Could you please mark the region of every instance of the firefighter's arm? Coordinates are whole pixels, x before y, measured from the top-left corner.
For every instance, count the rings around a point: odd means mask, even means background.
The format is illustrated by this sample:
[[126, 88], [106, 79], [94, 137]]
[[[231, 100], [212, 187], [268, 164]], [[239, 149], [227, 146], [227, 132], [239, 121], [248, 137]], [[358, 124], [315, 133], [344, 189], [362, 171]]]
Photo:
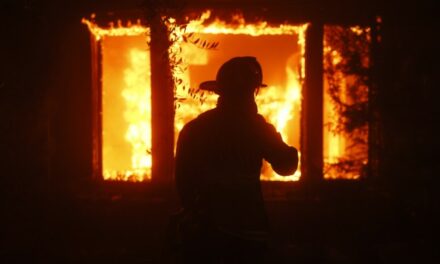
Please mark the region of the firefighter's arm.
[[263, 156], [271, 165], [274, 171], [280, 175], [284, 176], [288, 176], [294, 174], [297, 169], [298, 165], [298, 153], [297, 149], [286, 144], [283, 140], [281, 136], [272, 125], [266, 123], [263, 130], [262, 141]]

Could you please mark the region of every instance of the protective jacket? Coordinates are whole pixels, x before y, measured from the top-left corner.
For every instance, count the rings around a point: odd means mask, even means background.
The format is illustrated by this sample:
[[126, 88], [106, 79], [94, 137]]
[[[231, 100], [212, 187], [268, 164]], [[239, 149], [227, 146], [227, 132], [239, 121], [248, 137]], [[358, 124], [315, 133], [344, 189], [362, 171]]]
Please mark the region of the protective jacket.
[[176, 157], [175, 178], [179, 195], [183, 206], [187, 210], [196, 211], [205, 222], [223, 232], [246, 239], [261, 240], [266, 239], [268, 227], [260, 183], [260, 172], [263, 159], [267, 160], [278, 174], [285, 175], [291, 175], [296, 171], [298, 163], [298, 154], [296, 149], [285, 144], [273, 125], [267, 123], [263, 117], [257, 113], [257, 107], [254, 102], [238, 110], [220, 99], [217, 107], [202, 114], [184, 126], [178, 138]]

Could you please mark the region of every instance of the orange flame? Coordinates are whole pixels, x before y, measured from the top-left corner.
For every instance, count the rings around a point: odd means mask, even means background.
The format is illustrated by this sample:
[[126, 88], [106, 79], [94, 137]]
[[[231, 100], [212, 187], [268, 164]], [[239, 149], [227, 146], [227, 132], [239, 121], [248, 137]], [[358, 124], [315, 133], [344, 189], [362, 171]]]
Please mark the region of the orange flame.
[[[301, 91], [301, 77], [303, 78], [305, 74], [304, 60], [305, 48], [305, 32], [307, 28], [307, 24], [297, 26], [285, 24], [279, 25], [270, 25], [266, 22], [260, 22], [256, 24], [252, 24], [246, 23], [242, 17], [237, 14], [234, 18], [235, 23], [229, 24], [216, 18], [213, 23], [205, 24], [205, 21], [210, 18], [211, 12], [206, 10], [199, 20], [190, 21], [184, 30], [178, 27], [171, 26], [175, 37], [173, 44], [170, 48], [170, 53], [179, 57], [185, 64], [198, 65], [206, 65], [209, 59], [208, 51], [200, 49], [184, 43], [184, 34], [192, 33], [218, 35], [218, 34], [229, 35], [245, 35], [257, 37], [257, 36], [298, 35], [298, 44], [301, 50], [300, 68], [299, 73], [286, 66], [287, 84], [283, 87], [279, 85], [265, 88], [260, 90], [256, 100], [260, 112], [267, 120], [271, 122], [282, 135], [284, 140], [290, 142], [287, 125], [292, 119], [300, 119], [292, 113], [300, 113]], [[215, 106], [216, 99], [216, 95], [209, 95], [203, 105], [193, 100], [188, 100], [189, 102], [179, 104], [176, 113], [176, 127], [178, 131], [182, 128], [185, 123], [194, 118], [199, 114]], [[291, 181], [295, 181], [299, 179], [302, 173], [299, 168], [293, 176], [285, 177], [279, 176], [273, 170], [263, 172], [261, 176], [262, 180]], [[185, 89], [190, 86], [189, 75], [188, 71], [180, 71], [178, 70], [173, 72], [175, 79], [182, 80], [181, 84], [177, 86], [177, 95], [185, 95]]]
[[[362, 150], [359, 146], [353, 146], [353, 141], [349, 136], [337, 131], [338, 121], [338, 113], [335, 107], [335, 103], [331, 98], [329, 94], [329, 85], [325, 80], [324, 89], [324, 134], [324, 147], [323, 154], [325, 167], [329, 167], [324, 174], [324, 179], [359, 179], [361, 176], [361, 171], [351, 171], [347, 172], [334, 170], [330, 167], [337, 164], [341, 161], [350, 157], [351, 152], [357, 151], [357, 158], [366, 157], [362, 162], [365, 166], [368, 161], [366, 150]], [[348, 88], [356, 77], [355, 74], [349, 75], [340, 70], [334, 70], [332, 77], [337, 81], [340, 88], [339, 99], [346, 104], [353, 100], [348, 93]], [[324, 54], [330, 56], [330, 61], [328, 66], [336, 66], [341, 63], [346, 59], [337, 48], [332, 46], [324, 40]], [[358, 36], [365, 36], [366, 41], [370, 43], [371, 37], [370, 32], [370, 28], [365, 28], [358, 26], [354, 26], [347, 29]], [[361, 58], [363, 65], [367, 66], [369, 62], [367, 56]], [[349, 47], [355, 49], [359, 49], [362, 47]], [[360, 90], [363, 87], [356, 87]], [[356, 166], [352, 165], [353, 169]]]
[[124, 88], [119, 96], [125, 101], [125, 109], [123, 116], [127, 126], [124, 138], [131, 146], [131, 166], [121, 171], [107, 168], [107, 164], [103, 164], [103, 176], [105, 180], [143, 181], [151, 178], [151, 173], [152, 159], [150, 150], [151, 146], [151, 102], [150, 104], [151, 89], [149, 81], [150, 75], [149, 52], [133, 48], [130, 50], [128, 58], [129, 58], [130, 66], [124, 70]]
[[124, 113], [124, 117], [129, 126], [124, 138], [132, 145], [132, 155], [131, 159], [133, 172], [141, 182], [145, 178], [151, 176], [151, 169], [152, 163], [151, 150], [151, 105], [150, 101], [151, 93], [151, 89], [150, 85], [147, 81], [146, 75], [151, 75], [149, 65], [149, 52], [132, 49], [130, 53], [131, 67], [125, 70], [124, 74], [125, 76], [126, 89], [123, 90], [122, 95], [126, 103], [126, 110]]
[[[259, 91], [256, 100], [261, 114], [276, 127], [285, 141], [290, 142], [289, 125], [290, 120], [299, 120], [299, 115], [301, 108], [301, 97], [302, 81], [305, 75], [304, 59], [305, 49], [305, 32], [308, 25], [291, 25], [287, 24], [271, 25], [264, 21], [252, 24], [246, 23], [242, 17], [238, 15], [234, 16], [234, 24], [229, 24], [218, 19], [211, 23], [205, 24], [211, 13], [207, 11], [197, 20], [189, 21], [185, 32], [179, 27], [173, 27], [175, 37], [170, 48], [170, 54], [182, 58], [183, 64], [177, 66], [184, 68], [173, 72], [174, 78], [183, 80], [181, 84], [177, 85], [176, 97], [187, 97], [187, 90], [190, 86], [190, 76], [189, 71], [185, 69], [185, 65], [207, 65], [209, 58], [208, 51], [184, 43], [183, 38], [185, 33], [209, 34], [213, 35], [222, 34], [226, 35], [269, 36], [296, 35], [300, 51], [299, 68], [294, 70], [286, 64], [285, 71], [287, 78], [285, 85], [273, 85]], [[121, 96], [125, 103], [124, 119], [127, 124], [125, 139], [131, 147], [131, 166], [122, 171], [106, 169], [106, 164], [103, 164], [103, 179], [141, 181], [151, 178], [151, 155], [148, 151], [151, 147], [151, 123], [150, 86], [145, 77], [150, 75], [149, 62], [149, 52], [131, 49], [129, 55], [129, 67], [124, 70], [124, 87]], [[179, 104], [176, 110], [175, 122], [176, 136], [186, 123], [201, 113], [215, 106], [216, 96], [212, 94], [207, 96], [204, 104], [190, 98]], [[82, 23], [86, 24], [96, 40], [103, 40], [108, 36], [137, 36], [149, 34], [149, 29], [139, 24], [123, 26], [121, 22], [116, 28], [112, 23], [108, 29], [100, 28], [92, 20], [83, 19]], [[293, 176], [281, 177], [271, 170], [267, 170], [262, 173], [261, 179], [266, 180], [289, 181], [297, 181], [301, 175], [300, 168]], [[174, 23], [173, 19], [169, 19], [170, 23]]]
[[110, 23], [108, 28], [101, 28], [92, 20], [96, 17], [93, 13], [90, 20], [83, 18], [81, 22], [86, 25], [97, 41], [101, 39], [106, 36], [138, 36], [144, 34], [148, 36], [150, 32], [149, 28], [142, 25], [140, 20], [138, 19], [134, 25], [131, 21], [127, 22], [126, 26], [123, 26], [121, 20], [117, 20], [117, 27], [114, 26], [114, 23]]

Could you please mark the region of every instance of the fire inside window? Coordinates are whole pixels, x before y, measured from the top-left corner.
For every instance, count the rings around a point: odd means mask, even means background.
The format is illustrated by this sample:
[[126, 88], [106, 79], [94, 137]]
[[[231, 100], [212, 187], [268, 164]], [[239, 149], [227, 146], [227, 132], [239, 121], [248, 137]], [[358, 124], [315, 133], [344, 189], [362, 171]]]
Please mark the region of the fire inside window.
[[[218, 69], [222, 63], [234, 56], [256, 56], [262, 65], [264, 82], [270, 86], [259, 90], [256, 99], [260, 114], [273, 124], [282, 135], [284, 140], [300, 150], [302, 90], [304, 86], [305, 68], [305, 35], [308, 24], [292, 25], [270, 25], [265, 22], [250, 24], [238, 17], [233, 24], [218, 20], [207, 24], [203, 21], [209, 17], [208, 13], [197, 20], [191, 21], [186, 28], [185, 33], [177, 31], [169, 51], [170, 55], [179, 58], [178, 70], [173, 71], [173, 77], [176, 82], [175, 132], [176, 138], [179, 132], [186, 123], [201, 113], [215, 106], [217, 96], [213, 94], [190, 96], [190, 91], [203, 81], [214, 78]], [[100, 165], [102, 177], [106, 180], [143, 181], [151, 179], [152, 158], [151, 153], [151, 90], [150, 53], [148, 45], [149, 29], [139, 24], [106, 28], [101, 28], [84, 18], [84, 22], [100, 45], [101, 83], [100, 90], [102, 132]], [[326, 178], [360, 178], [362, 166], [367, 163], [368, 145], [358, 146], [357, 141], [340, 129], [341, 113], [338, 103], [353, 104], [351, 88], [358, 78], [355, 74], [348, 74], [337, 67], [345, 62], [340, 47], [335, 41], [325, 39], [326, 33], [336, 29], [327, 27], [324, 34], [324, 65], [330, 71], [325, 71], [324, 86], [324, 122], [323, 126], [325, 170], [324, 174]], [[298, 181], [301, 176], [300, 168], [294, 175], [287, 177], [279, 176], [264, 162], [261, 176], [261, 180], [278, 181]], [[219, 44], [216, 48], [208, 49], [196, 44], [199, 40]], [[189, 34], [193, 41], [183, 41], [182, 34]], [[343, 166], [353, 160], [357, 162], [347, 170]], [[364, 126], [359, 133], [363, 139], [367, 139]], [[359, 94], [367, 96], [368, 87], [363, 87]], [[366, 32], [362, 29], [358, 29], [356, 34], [361, 35]]]
[[370, 61], [370, 47], [371, 41], [370, 28], [334, 26], [324, 26], [324, 50], [323, 54], [324, 88], [323, 122], [324, 120], [323, 137], [324, 178], [331, 179], [341, 178], [346, 179], [358, 179], [366, 176], [368, 163], [369, 111], [368, 102], [370, 79], [369, 75]]

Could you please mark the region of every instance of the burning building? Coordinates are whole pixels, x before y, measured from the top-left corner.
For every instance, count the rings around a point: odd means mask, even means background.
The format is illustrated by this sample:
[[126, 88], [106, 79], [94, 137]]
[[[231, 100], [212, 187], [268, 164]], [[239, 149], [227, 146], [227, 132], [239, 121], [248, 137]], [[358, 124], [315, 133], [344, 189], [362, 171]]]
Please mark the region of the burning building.
[[[95, 14], [82, 20], [89, 30], [92, 38], [94, 133], [93, 157], [95, 177], [107, 180], [146, 181], [154, 178], [155, 156], [163, 155], [162, 159], [172, 162], [174, 144], [180, 130], [184, 124], [206, 110], [215, 107], [215, 94], [206, 94], [196, 89], [199, 83], [214, 76], [217, 68], [230, 57], [249, 55], [257, 57], [262, 63], [265, 82], [269, 83], [269, 87], [259, 90], [256, 99], [261, 114], [276, 127], [286, 141], [300, 149], [301, 161], [304, 165], [291, 177], [282, 177], [275, 174], [267, 164], [263, 165], [261, 179], [267, 181], [298, 181], [304, 173], [310, 177], [333, 179], [359, 179], [367, 174], [369, 163], [369, 117], [371, 110], [368, 106], [370, 79], [369, 73], [372, 25], [343, 26], [321, 25], [314, 34], [316, 26], [307, 22], [275, 22], [262, 18], [247, 21], [243, 13], [234, 13], [217, 17], [214, 10], [190, 12], [182, 19], [164, 16], [161, 20], [167, 42], [162, 44], [162, 57], [167, 56], [166, 65], [162, 70], [169, 73], [165, 77], [171, 84], [165, 82], [153, 84], [153, 57], [159, 55], [153, 53], [154, 38], [159, 36], [152, 33], [154, 25], [143, 21], [140, 17], [123, 20], [118, 18], [107, 25], [98, 22]], [[154, 127], [163, 125], [162, 113], [167, 113], [168, 124], [163, 133], [167, 134], [167, 140], [161, 140], [160, 146], [154, 147]], [[154, 89], [169, 90], [167, 104], [154, 99]], [[156, 112], [151, 108], [157, 104]], [[166, 154], [158, 148], [168, 150]], [[154, 115], [159, 121], [154, 122]]]
[[254, 55], [261, 61], [267, 88], [260, 90], [257, 96], [260, 112], [282, 132], [284, 140], [301, 150], [301, 167], [295, 176], [280, 178], [265, 164], [261, 178], [266, 207], [273, 227], [275, 251], [271, 253], [271, 263], [310, 262], [350, 263], [407, 261], [431, 263], [435, 252], [433, 241], [436, 175], [437, 109], [437, 10], [433, 1], [344, 1], [226, 0], [150, 1], [136, 0], [18, 1], [7, 0], [0, 3], [0, 26], [2, 30], [0, 75], [2, 127], [2, 224], [4, 228], [0, 257], [3, 262], [29, 261], [56, 262], [132, 262], [163, 263], [155, 260], [162, 248], [159, 242], [164, 236], [170, 208], [174, 206], [173, 171], [175, 139], [184, 123], [213, 106], [217, 97], [196, 90], [200, 82], [213, 78], [219, 65], [231, 56]]

